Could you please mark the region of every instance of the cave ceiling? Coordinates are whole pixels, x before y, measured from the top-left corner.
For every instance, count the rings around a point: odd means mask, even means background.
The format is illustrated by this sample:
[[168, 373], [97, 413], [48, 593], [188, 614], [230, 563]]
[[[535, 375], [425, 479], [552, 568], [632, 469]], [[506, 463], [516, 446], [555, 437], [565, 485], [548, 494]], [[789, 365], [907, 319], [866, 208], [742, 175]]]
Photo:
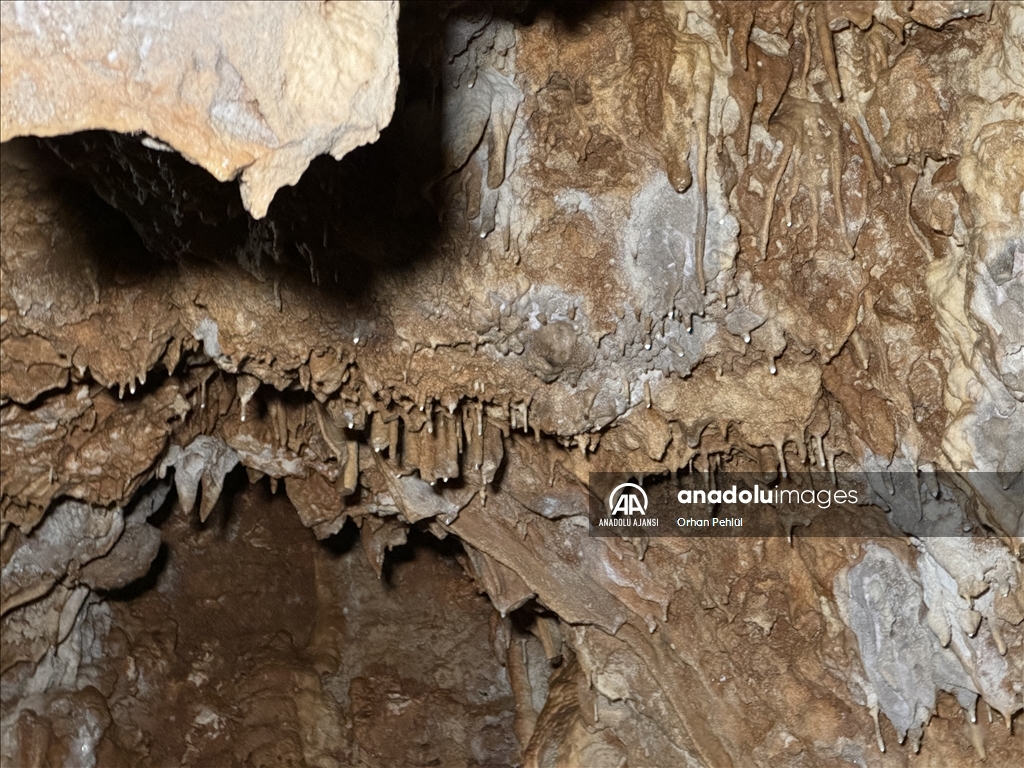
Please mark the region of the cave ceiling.
[[[1022, 752], [1024, 693], [1024, 3], [969, 1], [686, 2], [620, 3], [2, 4], [2, 247], [0, 251], [0, 562], [2, 566], [2, 755], [14, 765], [54, 765], [78, 746], [100, 764], [668, 766], [1011, 765]], [[594, 536], [587, 512], [596, 472], [652, 479], [751, 471], [777, 479], [812, 471], [864, 478], [872, 503], [791, 524], [786, 537]], [[853, 535], [827, 535], [828, 515], [864, 519]], [[908, 514], [878, 485], [911, 487], [917, 506]], [[921, 520], [942, 520], [958, 533], [922, 533]], [[165, 699], [181, 722], [161, 724]]]

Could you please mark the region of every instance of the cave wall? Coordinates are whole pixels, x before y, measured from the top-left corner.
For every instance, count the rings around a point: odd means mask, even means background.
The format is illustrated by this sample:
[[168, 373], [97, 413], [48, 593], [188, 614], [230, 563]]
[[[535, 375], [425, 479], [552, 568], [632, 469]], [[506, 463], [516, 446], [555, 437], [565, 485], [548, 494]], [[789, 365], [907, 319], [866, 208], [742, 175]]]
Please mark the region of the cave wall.
[[[118, 602], [110, 597], [161, 567], [160, 550], [198, 552], [220, 524], [293, 508], [309, 535], [304, 553], [263, 561], [259, 579], [276, 574], [274, 562], [312, 559], [303, 588], [324, 606], [345, 581], [324, 551], [359, 527], [359, 548], [378, 575], [412, 537], [428, 534], [458, 549], [461, 568], [494, 607], [486, 610], [464, 594], [464, 614], [491, 634], [466, 657], [497, 684], [494, 723], [517, 740], [492, 739], [475, 754], [443, 727], [487, 708], [458, 682], [415, 678], [424, 670], [350, 671], [373, 658], [336, 656], [349, 640], [335, 616], [329, 641], [293, 636], [259, 664], [302, 679], [307, 702], [280, 720], [295, 753], [311, 764], [392, 763], [583, 765], [889, 765], [1010, 764], [1022, 737], [1009, 727], [1024, 704], [1024, 597], [1020, 565], [1024, 455], [1024, 4], [971, 2], [452, 3], [366, 6], [367, 20], [340, 4], [282, 6], [277, 21], [212, 17], [206, 5], [161, 32], [153, 77], [143, 56], [117, 73], [131, 88], [98, 84], [107, 39], [57, 45], [59, 13], [35, 24], [3, 5], [3, 137], [36, 134], [3, 144], [0, 318], [3, 755], [27, 763], [35, 721], [90, 711], [89, 748], [163, 755], [123, 702], [157, 716], [164, 696], [96, 679], [144, 646], [191, 664], [196, 639], [154, 640], [146, 619], [128, 617], [155, 594]], [[586, 489], [591, 472], [781, 471], [812, 466], [844, 472], [891, 472], [924, 489], [935, 472], [966, 498], [977, 536], [617, 540], [588, 535]], [[374, 731], [382, 690], [404, 685], [420, 697], [405, 728], [462, 744], [460, 752], [401, 751]], [[228, 70], [275, 138], [240, 140], [217, 120]], [[375, 55], [331, 57], [344, 43], [294, 53], [291, 34], [349, 36]], [[158, 578], [152, 617], [172, 621], [191, 594]], [[246, 717], [193, 692], [180, 701], [246, 732]], [[315, 53], [340, 73], [330, 94], [303, 81]], [[200, 60], [222, 61], [197, 97], [168, 87], [192, 78]], [[450, 634], [412, 631], [382, 644], [457, 642], [441, 612]], [[313, 710], [351, 729], [306, 731]], [[108, 7], [126, 37], [134, 3]], [[921, 509], [940, 517], [948, 508], [925, 492]], [[210, 727], [195, 754], [220, 755]], [[85, 106], [61, 117], [56, 108], [70, 93]], [[249, 24], [277, 56], [256, 56]], [[231, 753], [237, 761], [261, 759], [257, 743]], [[78, 12], [66, 20], [92, 30], [100, 21]], [[900, 524], [881, 499], [874, 520]], [[384, 623], [429, 598], [410, 596]], [[223, 541], [204, 556], [233, 558]], [[182, 665], [158, 673], [181, 685]]]

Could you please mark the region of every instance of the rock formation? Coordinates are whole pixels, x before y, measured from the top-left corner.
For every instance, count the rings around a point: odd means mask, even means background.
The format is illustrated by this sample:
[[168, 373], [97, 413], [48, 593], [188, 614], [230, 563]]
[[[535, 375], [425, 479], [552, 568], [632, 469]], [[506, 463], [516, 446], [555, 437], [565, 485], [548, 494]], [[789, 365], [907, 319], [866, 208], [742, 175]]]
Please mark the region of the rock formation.
[[[1, 756], [8, 765], [885, 766], [1014, 765], [1024, 751], [1019, 715], [1024, 699], [1024, 2], [897, 0], [552, 3], [481, 2], [345, 4], [3, 3], [0, 349]], [[595, 536], [590, 513], [602, 472], [660, 481], [752, 471], [777, 482], [813, 470], [860, 481], [864, 500], [796, 519], [768, 506], [784, 536]]]
[[229, 3], [158, 4], [127, 0], [113, 3], [4, 2], [0, 38], [3, 43], [1, 80], [6, 105], [0, 119], [0, 141], [23, 135], [52, 136], [100, 128], [144, 136], [143, 145], [155, 150], [177, 151], [222, 181], [239, 177], [243, 203], [255, 218], [263, 217], [278, 188], [296, 183], [314, 157], [328, 152], [338, 159], [356, 147], [374, 141], [392, 116], [397, 77], [396, 2], [243, 4]]

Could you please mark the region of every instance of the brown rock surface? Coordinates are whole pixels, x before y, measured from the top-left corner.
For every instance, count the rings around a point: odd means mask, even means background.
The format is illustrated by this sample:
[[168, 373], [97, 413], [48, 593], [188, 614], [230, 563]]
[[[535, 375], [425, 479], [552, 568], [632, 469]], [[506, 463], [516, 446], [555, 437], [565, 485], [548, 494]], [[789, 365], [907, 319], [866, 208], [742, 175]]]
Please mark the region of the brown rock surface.
[[[0, 185], [0, 566], [3, 570], [0, 755], [16, 764], [55, 764], [77, 748], [101, 764], [185, 765], [884, 766], [1016, 765], [1024, 700], [1024, 63], [1024, 5], [1019, 2], [406, 3], [397, 22], [401, 76], [393, 119], [375, 144], [306, 163], [341, 142], [350, 97], [309, 101], [323, 131], [307, 143], [284, 87], [257, 99], [262, 115], [291, 114], [287, 162], [266, 154], [265, 196], [223, 183], [257, 156], [210, 174], [134, 135], [111, 102], [90, 102], [106, 122], [45, 122], [2, 146]], [[776, 534], [738, 538], [592, 535], [588, 508], [607, 471], [657, 483], [750, 470], [770, 483], [813, 470], [858, 482], [864, 501], [796, 513], [775, 502], [761, 512]], [[260, 10], [324, 30], [362, 13], [381, 17], [354, 39], [380, 61], [338, 59], [337, 88], [366, 81], [366, 99], [397, 73], [383, 45], [394, 6], [292, 5]], [[28, 23], [4, 5], [3, 125], [26, 125], [62, 92], [6, 97], [44, 70], [11, 58], [6, 36]], [[153, 44], [157, 63], [180, 73], [183, 24], [256, 11], [198, 5]], [[183, 127], [182, 114], [207, 116], [208, 102], [161, 90], [156, 101], [132, 101], [135, 116]], [[221, 19], [194, 44], [255, 57], [252, 36]], [[193, 161], [203, 156], [146, 126]], [[296, 50], [267, 34], [276, 57]], [[300, 61], [331, 52], [309, 44]]]

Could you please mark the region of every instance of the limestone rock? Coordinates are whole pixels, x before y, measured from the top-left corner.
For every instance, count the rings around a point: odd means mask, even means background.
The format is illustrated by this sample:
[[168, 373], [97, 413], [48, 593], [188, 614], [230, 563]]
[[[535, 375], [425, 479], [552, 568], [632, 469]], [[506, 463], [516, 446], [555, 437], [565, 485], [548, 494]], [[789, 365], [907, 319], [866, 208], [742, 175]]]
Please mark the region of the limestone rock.
[[[149, 58], [69, 37], [67, 51], [17, 60], [34, 17], [45, 32], [63, 18], [140, 19], [139, 42], [162, 5], [4, 6], [4, 119], [61, 106], [17, 89], [85, 46], [97, 68], [71, 72], [73, 84], [128, 63], [111, 99], [154, 61], [190, 63], [166, 76], [200, 89], [155, 91], [135, 112], [180, 128], [183, 113], [205, 116], [185, 138], [235, 160], [212, 176], [156, 142], [202, 159], [154, 124], [146, 137], [99, 131], [5, 142], [0, 157], [0, 565], [3, 569], [2, 754], [5, 764], [60, 763], [83, 722], [98, 763], [381, 765], [908, 766], [1017, 765], [1024, 695], [1024, 408], [1023, 111], [1022, 2], [686, 2], [404, 4], [396, 43], [394, 4], [283, 5], [257, 9], [279, 21], [253, 32], [255, 5], [192, 6], [168, 23], [181, 37], [154, 37]], [[755, 476], [763, 489], [802, 484], [816, 502], [757, 501], [758, 536], [600, 536], [590, 516], [609, 508], [610, 472], [666, 493], [679, 481], [719, 494], [733, 471]], [[288, 30], [345, 37], [340, 25], [368, 16], [352, 48], [290, 47]], [[336, 162], [316, 155], [378, 130], [381, 138]], [[262, 79], [311, 65], [316, 82]], [[363, 71], [364, 113], [347, 90]], [[385, 90], [395, 97], [393, 120], [379, 112]], [[242, 169], [243, 190], [216, 181]], [[863, 495], [832, 503], [837, 485]], [[277, 59], [253, 43], [265, 31]]]
[[109, 4], [45, 2], [31, 4], [4, 2], [0, 35], [4, 108], [0, 122], [2, 140], [25, 135], [52, 136], [97, 128], [144, 135], [140, 140], [153, 148], [175, 150], [223, 181], [240, 177], [243, 203], [254, 217], [263, 218], [278, 188], [296, 183], [313, 157], [327, 153], [339, 159], [358, 146], [374, 141], [391, 117], [397, 85], [397, 3], [294, 3], [251, 5], [120, 2]]

